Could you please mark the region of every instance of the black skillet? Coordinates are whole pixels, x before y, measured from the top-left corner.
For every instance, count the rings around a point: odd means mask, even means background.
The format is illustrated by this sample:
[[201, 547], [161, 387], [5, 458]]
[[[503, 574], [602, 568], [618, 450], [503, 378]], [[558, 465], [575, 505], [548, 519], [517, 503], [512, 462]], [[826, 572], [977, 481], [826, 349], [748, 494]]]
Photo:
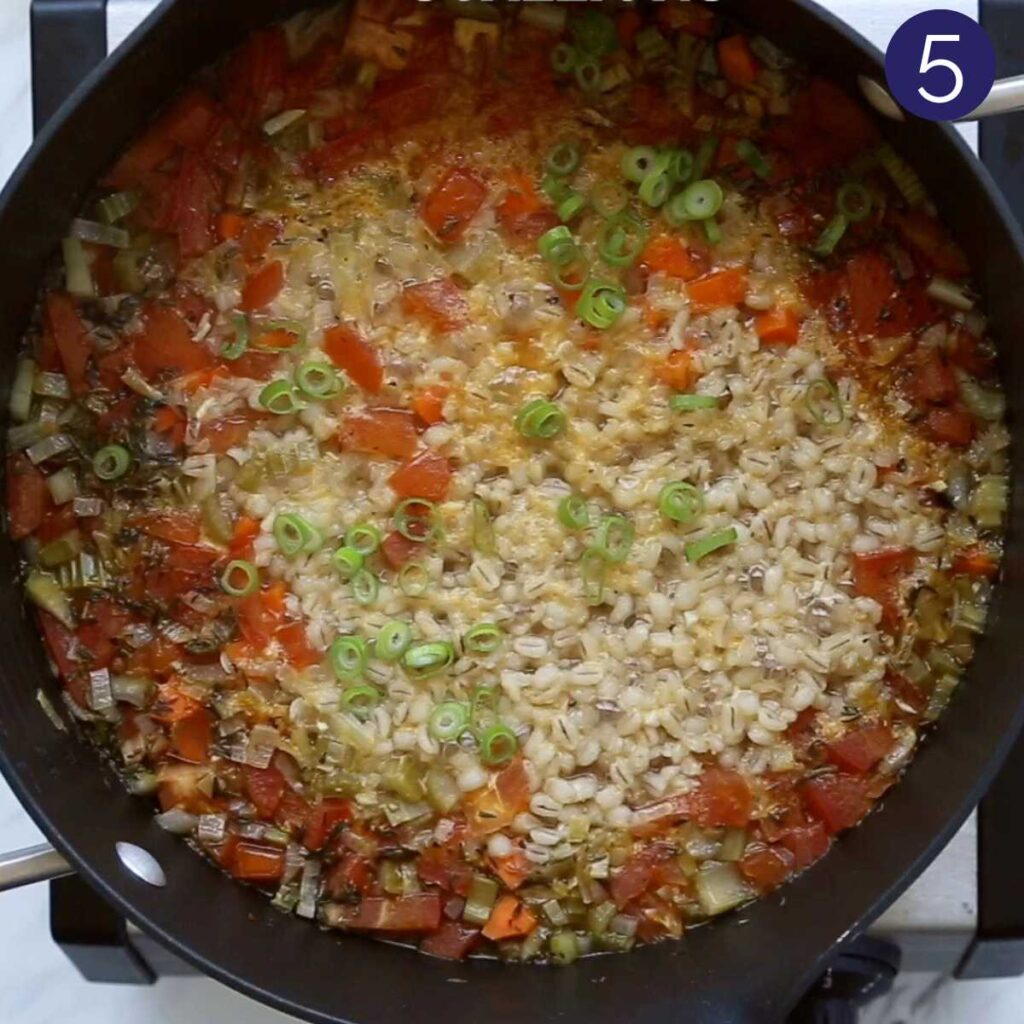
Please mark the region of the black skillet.
[[[419, 1019], [516, 1024], [550, 1021], [651, 1024], [680, 1019], [696, 1024], [779, 1021], [843, 940], [866, 925], [904, 889], [949, 839], [989, 784], [1024, 718], [1020, 681], [1024, 658], [1019, 625], [1024, 619], [1019, 473], [1015, 479], [1004, 581], [998, 587], [989, 627], [957, 699], [902, 781], [862, 826], [843, 838], [827, 858], [777, 894], [674, 942], [623, 955], [588, 958], [567, 969], [504, 966], [493, 961], [451, 965], [400, 947], [323, 932], [273, 910], [262, 895], [229, 881], [153, 824], [149, 805], [126, 794], [83, 741], [55, 730], [36, 702], [41, 683], [57, 697], [34, 625], [23, 610], [15, 546], [0, 537], [0, 723], [0, 766], [13, 789], [46, 835], [86, 880], [123, 914], [201, 970], [259, 1000], [312, 1021], [399, 1024]], [[42, 275], [87, 190], [140, 128], [198, 70], [238, 43], [249, 30], [309, 6], [304, 0], [166, 0], [115, 57], [92, 74], [47, 126], [0, 199], [0, 280], [3, 294], [1, 383], [9, 390], [17, 347], [33, 308]], [[970, 259], [1001, 350], [1000, 367], [1008, 393], [1015, 464], [1020, 442], [1018, 404], [1024, 367], [1016, 332], [1024, 320], [1024, 238], [987, 173], [951, 129], [924, 123], [887, 127], [894, 145], [913, 161]], [[724, 0], [715, 7], [765, 33], [806, 63], [853, 89], [858, 72], [881, 76], [879, 54], [859, 37], [810, 0]], [[141, 845], [155, 855], [168, 875], [165, 889], [153, 889], [125, 872], [113, 848], [119, 839]]]

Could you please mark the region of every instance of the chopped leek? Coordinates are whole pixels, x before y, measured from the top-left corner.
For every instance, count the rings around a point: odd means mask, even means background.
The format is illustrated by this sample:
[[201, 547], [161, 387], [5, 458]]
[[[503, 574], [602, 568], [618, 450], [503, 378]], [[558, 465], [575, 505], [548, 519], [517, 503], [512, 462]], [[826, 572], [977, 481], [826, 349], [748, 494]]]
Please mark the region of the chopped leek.
[[63, 254], [64, 258], [66, 290], [72, 295], [79, 298], [93, 298], [96, 294], [90, 265], [84, 248], [79, 238], [70, 237], [63, 240]]
[[32, 359], [24, 358], [18, 362], [9, 402], [9, 410], [11, 418], [17, 422], [24, 423], [29, 419], [33, 397], [33, 391], [36, 372], [36, 364]]
[[28, 597], [36, 606], [52, 615], [68, 628], [74, 628], [75, 622], [70, 602], [64, 591], [52, 576], [38, 572], [32, 572], [26, 582], [26, 592]]

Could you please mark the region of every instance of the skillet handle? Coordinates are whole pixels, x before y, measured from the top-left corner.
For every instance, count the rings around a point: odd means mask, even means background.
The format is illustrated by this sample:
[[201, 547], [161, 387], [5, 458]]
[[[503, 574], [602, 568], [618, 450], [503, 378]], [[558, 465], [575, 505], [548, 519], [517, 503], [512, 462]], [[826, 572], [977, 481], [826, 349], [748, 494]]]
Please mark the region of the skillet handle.
[[0, 854], [0, 892], [26, 885], [59, 877], [72, 873], [72, 868], [54, 848], [46, 843], [35, 846]]
[[34, 132], [38, 134], [67, 98], [81, 82], [107, 55], [106, 0], [31, 0], [31, 19], [33, 107]]

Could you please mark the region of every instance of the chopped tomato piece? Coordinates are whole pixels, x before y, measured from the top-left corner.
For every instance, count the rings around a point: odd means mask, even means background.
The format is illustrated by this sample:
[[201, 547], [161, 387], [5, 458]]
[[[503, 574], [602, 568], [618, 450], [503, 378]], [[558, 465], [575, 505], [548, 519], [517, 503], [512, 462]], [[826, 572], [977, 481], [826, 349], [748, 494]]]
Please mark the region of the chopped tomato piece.
[[656, 366], [654, 372], [657, 379], [677, 391], [689, 391], [697, 380], [697, 371], [691, 354], [684, 350], [673, 350], [665, 361]]
[[359, 387], [373, 394], [379, 393], [383, 386], [383, 370], [376, 348], [363, 339], [355, 329], [343, 324], [326, 330], [324, 336], [324, 350], [335, 365], [344, 371]]
[[456, 167], [450, 170], [426, 197], [421, 208], [421, 217], [433, 234], [441, 241], [457, 241], [464, 233], [468, 225], [477, 214], [489, 194], [487, 188], [475, 175], [465, 169]]
[[506, 894], [498, 899], [483, 930], [483, 935], [493, 941], [523, 937], [530, 934], [538, 925], [537, 917], [516, 897]]
[[465, 325], [469, 318], [469, 305], [464, 295], [450, 279], [442, 278], [406, 287], [403, 292], [402, 299], [403, 312], [408, 316], [424, 321], [439, 331], [453, 331]]
[[788, 879], [795, 869], [796, 861], [794, 854], [784, 847], [774, 846], [754, 846], [746, 851], [739, 865], [741, 873], [760, 890], [765, 891], [776, 888]]
[[[506, 231], [514, 237], [522, 239], [522, 226], [528, 219], [548, 210], [540, 197], [531, 178], [520, 170], [511, 170], [506, 176], [508, 187], [506, 193], [497, 207], [497, 217], [499, 222]], [[553, 225], [558, 223], [557, 216], [548, 211]]]
[[834, 775], [824, 775], [806, 782], [802, 787], [804, 801], [809, 811], [826, 826], [830, 832], [837, 833], [855, 825], [869, 812], [872, 802], [868, 793], [868, 782], [864, 779], [839, 773]]
[[912, 210], [904, 214], [892, 208], [888, 214], [902, 237], [913, 252], [939, 273], [952, 278], [961, 278], [969, 272], [969, 266], [964, 254], [951, 239], [942, 224], [934, 217], [922, 210]]
[[394, 569], [398, 569], [408, 561], [413, 555], [422, 550], [422, 544], [411, 540], [400, 533], [396, 531], [389, 534], [382, 543], [382, 554], [390, 566]]
[[77, 644], [74, 634], [58, 620], [48, 613], [40, 611], [39, 619], [47, 649], [61, 676], [65, 681], [71, 679], [79, 670], [76, 648]]
[[810, 128], [813, 133], [822, 133], [828, 138], [830, 163], [848, 160], [878, 142], [878, 130], [871, 118], [862, 106], [834, 82], [828, 79], [815, 77], [811, 79], [807, 92], [810, 109]]
[[286, 788], [286, 781], [282, 773], [276, 768], [272, 766], [262, 769], [247, 764], [243, 770], [248, 798], [253, 803], [260, 818], [269, 819], [273, 818], [284, 796]]
[[640, 262], [652, 272], [661, 273], [687, 281], [697, 278], [702, 272], [702, 266], [691, 254], [685, 245], [677, 238], [666, 235], [659, 235], [649, 240], [641, 255]]
[[320, 662], [321, 656], [308, 642], [305, 625], [301, 622], [292, 622], [280, 628], [277, 634], [277, 638], [287, 656], [289, 664], [299, 669], [307, 668]]
[[430, 450], [426, 450], [405, 464], [390, 477], [389, 484], [398, 496], [402, 498], [418, 497], [437, 502], [443, 501], [447, 496], [452, 476], [452, 469], [448, 459]]
[[176, 376], [201, 371], [213, 365], [213, 357], [204, 345], [193, 340], [192, 332], [180, 313], [171, 307], [152, 303], [145, 310], [141, 332], [134, 336], [133, 351], [135, 361], [140, 371], [146, 376], [152, 378], [165, 371], [172, 373]]
[[278, 238], [280, 231], [280, 226], [276, 221], [248, 219], [240, 236], [240, 246], [243, 258], [247, 265], [251, 266], [257, 264], [264, 259], [271, 246]]
[[321, 850], [327, 843], [338, 824], [353, 821], [353, 813], [349, 801], [339, 798], [325, 798], [311, 808], [303, 841], [304, 846], [311, 851]]
[[217, 241], [214, 226], [215, 214], [222, 202], [223, 186], [215, 174], [198, 154], [187, 153], [183, 159], [179, 173], [173, 213], [174, 227], [177, 233], [181, 255], [187, 258], [201, 256], [212, 248]]
[[712, 311], [719, 308], [741, 305], [746, 297], [747, 289], [747, 273], [744, 267], [733, 267], [704, 276], [688, 284], [688, 293], [693, 311], [698, 314]]
[[643, 894], [651, 886], [654, 877], [655, 861], [649, 853], [644, 851], [629, 858], [622, 866], [612, 873], [609, 883], [610, 895], [620, 910]]
[[495, 873], [507, 888], [514, 891], [519, 888], [529, 875], [531, 871], [531, 866], [524, 853], [520, 848], [504, 857], [498, 858], [492, 858], [492, 865]]
[[746, 780], [739, 772], [718, 768], [710, 768], [704, 772], [700, 779], [697, 791], [691, 795], [694, 820], [704, 827], [743, 827], [749, 823], [754, 807], [754, 797]]
[[237, 608], [239, 629], [244, 639], [259, 651], [264, 650], [274, 637], [282, 621], [284, 613], [283, 599], [285, 591], [284, 583], [277, 583], [266, 589], [241, 600]]
[[829, 760], [838, 765], [841, 769], [858, 774], [864, 774], [872, 770], [885, 755], [891, 750], [895, 743], [895, 739], [890, 729], [882, 723], [873, 723], [850, 732], [827, 747]]
[[769, 344], [779, 344], [792, 345], [798, 343], [801, 321], [797, 312], [789, 307], [781, 307], [759, 315], [756, 319], [755, 324], [758, 335], [761, 340]]
[[175, 722], [171, 726], [170, 740], [173, 753], [183, 761], [196, 764], [205, 763], [208, 759], [213, 737], [213, 715], [207, 708], [199, 708], [190, 715]]
[[355, 894], [369, 892], [375, 881], [372, 865], [365, 859], [350, 853], [330, 868], [325, 877], [325, 892], [334, 899], [349, 899]]
[[966, 447], [974, 437], [975, 428], [974, 419], [966, 410], [958, 409], [937, 408], [930, 411], [925, 422], [928, 432], [935, 441], [957, 447]]
[[852, 555], [854, 587], [857, 594], [871, 598], [880, 604], [883, 610], [883, 622], [890, 628], [895, 628], [902, 619], [899, 588], [902, 577], [914, 568], [916, 557], [914, 551], [908, 548], [886, 548], [870, 552]]
[[978, 545], [958, 552], [953, 561], [952, 572], [956, 575], [967, 575], [979, 577], [992, 578], [998, 575], [999, 567], [998, 557], [994, 552], [986, 550]]
[[503, 770], [491, 776], [486, 786], [466, 796], [466, 817], [469, 828], [475, 835], [488, 835], [506, 828], [518, 814], [527, 808], [530, 795], [529, 780], [521, 759], [517, 758]]
[[142, 515], [135, 520], [137, 526], [152, 537], [174, 544], [187, 545], [194, 545], [200, 540], [201, 530], [199, 513], [192, 509], [168, 509]]
[[263, 310], [278, 296], [285, 283], [284, 265], [281, 261], [273, 260], [247, 276], [242, 292], [240, 308], [249, 312]]
[[413, 410], [420, 419], [429, 426], [444, 421], [444, 403], [451, 390], [448, 387], [441, 385], [436, 385], [424, 389], [416, 394], [411, 402]]
[[222, 454], [230, 449], [244, 445], [253, 426], [252, 420], [248, 417], [232, 417], [224, 419], [215, 420], [204, 423], [199, 432], [199, 442], [208, 442], [208, 451], [217, 454]]
[[236, 240], [240, 238], [247, 224], [247, 219], [244, 215], [231, 211], [227, 211], [220, 214], [217, 221], [217, 234], [220, 241]]
[[240, 841], [234, 849], [230, 867], [231, 872], [237, 879], [259, 883], [270, 883], [278, 881], [284, 873], [285, 859], [285, 851], [278, 847], [266, 846], [246, 841]]
[[408, 460], [414, 453], [418, 443], [413, 414], [404, 410], [378, 408], [346, 417], [341, 428], [341, 443], [345, 450]]
[[238, 358], [224, 362], [217, 368], [234, 377], [242, 377], [257, 380], [265, 380], [276, 372], [281, 360], [281, 354], [276, 352], [266, 352], [249, 349]]
[[737, 86], [746, 88], [756, 82], [759, 70], [757, 61], [745, 36], [735, 35], [720, 41], [718, 45], [719, 64], [722, 73], [728, 81]]
[[459, 921], [445, 921], [437, 931], [423, 940], [418, 948], [426, 954], [449, 960], [463, 960], [479, 941], [480, 930], [466, 926]]
[[779, 840], [780, 845], [792, 854], [795, 860], [795, 869], [799, 872], [820, 859], [828, 850], [831, 842], [827, 829], [819, 822], [815, 821], [786, 828], [780, 833]]
[[350, 929], [396, 933], [434, 932], [440, 927], [442, 906], [440, 894], [435, 893], [420, 893], [401, 897], [366, 897], [356, 906], [338, 906], [336, 919], [331, 920], [332, 924]]
[[234, 533], [229, 546], [229, 551], [232, 559], [241, 558], [251, 560], [255, 538], [259, 535], [261, 528], [260, 521], [252, 517], [244, 516], [239, 518], [235, 526]]
[[848, 263], [846, 272], [852, 322], [855, 331], [861, 336], [868, 336], [878, 332], [881, 320], [893, 302], [897, 288], [895, 277], [891, 265], [885, 256], [876, 252], [862, 252], [851, 258]]
[[46, 299], [46, 319], [50, 334], [54, 340], [65, 373], [74, 394], [79, 395], [85, 394], [90, 388], [86, 371], [91, 352], [87, 329], [80, 316], [75, 302], [70, 296], [57, 292], [51, 292]]
[[912, 374], [909, 383], [912, 392], [920, 403], [946, 404], [957, 396], [957, 382], [954, 373], [944, 362], [937, 351], [930, 349], [921, 349], [915, 355]]
[[23, 454], [8, 457], [7, 470], [7, 503], [10, 535], [13, 540], [21, 540], [35, 532], [40, 526], [47, 511], [52, 506], [44, 474]]

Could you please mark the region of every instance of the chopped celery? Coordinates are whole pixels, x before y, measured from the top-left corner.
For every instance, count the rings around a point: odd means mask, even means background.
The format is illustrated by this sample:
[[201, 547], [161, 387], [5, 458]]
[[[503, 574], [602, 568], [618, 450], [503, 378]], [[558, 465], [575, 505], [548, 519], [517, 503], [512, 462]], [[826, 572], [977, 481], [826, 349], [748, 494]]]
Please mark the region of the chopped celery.
[[728, 828], [723, 836], [718, 856], [722, 860], [728, 862], [737, 862], [742, 859], [747, 845], [747, 834], [744, 828]]
[[499, 886], [495, 879], [481, 875], [474, 875], [469, 889], [463, 914], [463, 920], [469, 923], [482, 926], [487, 922], [498, 896]]
[[53, 577], [39, 572], [32, 572], [26, 582], [26, 593], [30, 600], [38, 607], [52, 615], [68, 628], [74, 628], [74, 617], [69, 599]]
[[721, 914], [738, 906], [753, 898], [756, 894], [733, 864], [712, 862], [705, 865], [696, 876], [696, 885], [697, 895], [702, 909], [709, 917]]
[[76, 558], [82, 552], [82, 538], [79, 530], [73, 530], [43, 546], [38, 552], [38, 561], [41, 566], [48, 569], [52, 569], [69, 562]]
[[396, 758], [390, 759], [382, 774], [382, 781], [384, 785], [402, 799], [411, 803], [417, 802], [423, 799], [424, 793], [424, 786], [421, 778], [420, 767], [411, 755], [406, 754]]
[[80, 239], [76, 238], [66, 238], [63, 242], [63, 251], [66, 280], [66, 289], [71, 295], [81, 298], [93, 298], [96, 294], [90, 265], [84, 248]]
[[36, 370], [36, 364], [32, 359], [24, 358], [18, 362], [9, 402], [9, 410], [11, 418], [17, 422], [24, 423], [28, 420], [31, 410]]

